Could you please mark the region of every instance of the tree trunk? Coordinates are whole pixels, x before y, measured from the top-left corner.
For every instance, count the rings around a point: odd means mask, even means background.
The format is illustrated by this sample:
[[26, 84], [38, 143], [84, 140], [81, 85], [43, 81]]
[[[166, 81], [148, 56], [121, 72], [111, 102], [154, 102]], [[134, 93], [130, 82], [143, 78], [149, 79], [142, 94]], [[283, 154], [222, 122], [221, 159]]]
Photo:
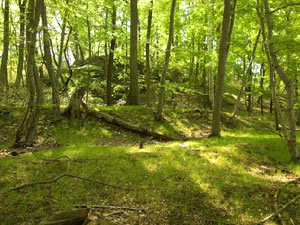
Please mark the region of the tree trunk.
[[[66, 26], [67, 21], [68, 13], [67, 9], [66, 9], [63, 16], [63, 21], [61, 27], [61, 36], [59, 49], [58, 58], [58, 64], [57, 73], [56, 77], [58, 77], [60, 78], [63, 85], [65, 84], [64, 77], [63, 79], [62, 72], [62, 61], [65, 38]], [[69, 0], [66, 0], [66, 4], [70, 3], [69, 2]]]
[[7, 68], [9, 49], [9, 22], [10, 24], [9, 18], [10, 0], [5, 0], [4, 17], [4, 29], [3, 46], [3, 50], [1, 62], [0, 79], [0, 85], [8, 87], [8, 75]]
[[232, 119], [233, 118], [235, 117], [239, 107], [241, 98], [244, 90], [247, 84], [247, 78], [250, 73], [251, 73], [252, 67], [254, 60], [255, 55], [258, 43], [261, 34], [261, 30], [260, 28], [258, 35], [257, 35], [255, 43], [253, 49], [251, 57], [246, 73], [243, 78], [242, 83], [242, 85], [239, 92], [232, 115]]
[[138, 83], [137, 62], [137, 55], [138, 49], [137, 45], [138, 19], [138, 7], [137, 0], [130, 0], [130, 6], [131, 10], [130, 17], [131, 15], [130, 36], [130, 85], [129, 94], [127, 102], [128, 105], [138, 105], [139, 103], [139, 94]]
[[72, 119], [80, 119], [81, 117], [81, 113], [80, 108], [82, 101], [83, 98], [86, 92], [86, 88], [82, 87], [76, 89], [72, 96], [68, 106], [66, 110], [64, 111], [63, 115], [68, 117]]
[[[268, 46], [270, 55], [276, 71], [281, 79], [284, 83], [286, 88], [287, 94], [287, 112], [288, 116], [289, 128], [286, 132], [286, 137], [287, 145], [291, 155], [291, 159], [295, 162], [299, 160], [299, 153], [297, 148], [296, 137], [296, 122], [294, 108], [293, 84], [279, 63], [276, 52], [274, 47], [273, 38], [273, 27], [271, 18], [271, 14], [268, 0], [264, 0], [265, 15], [267, 27], [268, 29]], [[259, 0], [257, 0], [257, 1], [259, 5]]]
[[224, 0], [224, 10], [222, 26], [222, 30], [220, 42], [219, 53], [218, 73], [218, 77], [216, 91], [214, 107], [213, 112], [213, 116], [211, 132], [211, 136], [221, 136], [221, 126], [220, 128], [221, 114], [222, 105], [224, 90], [225, 81], [226, 69], [226, 61], [227, 49], [229, 34], [230, 19], [231, 9], [231, 1], [229, 0]]
[[50, 35], [48, 31], [47, 13], [46, 6], [44, 0], [40, 0], [42, 5], [42, 14], [43, 34], [44, 53], [45, 61], [45, 65], [47, 69], [51, 84], [52, 92], [52, 99], [53, 107], [52, 105], [53, 115], [53, 119], [56, 120], [59, 118], [60, 114], [60, 100], [58, 90], [58, 84], [56, 76], [54, 72], [50, 47], [50, 43], [49, 38], [50, 40]]
[[166, 76], [168, 69], [171, 52], [171, 50], [174, 34], [174, 17], [176, 4], [176, 0], [173, 0], [172, 3], [170, 18], [169, 31], [169, 38], [166, 50], [165, 57], [165, 61], [163, 70], [161, 78], [160, 86], [159, 99], [157, 110], [156, 119], [158, 121], [162, 119], [162, 112], [164, 104], [165, 98], [165, 90]]
[[264, 63], [262, 63], [261, 68], [261, 73], [260, 88], [261, 95], [260, 96], [260, 101], [261, 115], [264, 116], [264, 93], [263, 95], [264, 90], [264, 86], [265, 72], [265, 68]]
[[37, 27], [39, 22], [39, 18], [41, 13], [41, 4], [40, 0], [29, 0], [28, 9], [26, 28], [27, 57], [27, 80], [29, 92], [29, 98], [26, 113], [20, 125], [17, 130], [16, 134], [16, 138], [14, 146], [17, 147], [32, 146], [34, 142], [36, 135], [37, 127], [39, 119], [41, 103], [42, 103], [42, 93], [41, 84], [37, 72], [35, 64], [35, 51], [36, 39]]
[[17, 75], [15, 83], [15, 87], [18, 89], [20, 86], [21, 80], [23, 76], [24, 60], [24, 56], [25, 42], [24, 44], [25, 38], [25, 12], [27, 1], [28, 0], [23, 0], [23, 2], [20, 0], [17, 2], [19, 3], [20, 17], [20, 28], [19, 41], [18, 58]]
[[116, 8], [115, 1], [113, 0], [111, 4], [112, 4], [112, 34], [113, 36], [111, 42], [109, 54], [109, 58], [107, 70], [107, 87], [106, 91], [107, 91], [106, 95], [107, 99], [107, 105], [109, 106], [113, 104], [113, 100], [112, 93], [113, 95], [112, 82], [113, 72], [114, 54], [116, 42], [115, 28], [116, 24]]
[[150, 0], [150, 8], [148, 14], [148, 21], [147, 34], [146, 53], [146, 66], [147, 72], [146, 76], [147, 94], [147, 106], [150, 107], [151, 105], [151, 95], [152, 89], [150, 75], [151, 77], [150, 59], [150, 48], [151, 32], [152, 26], [153, 8], [153, 0]]
[[208, 46], [208, 50], [210, 57], [208, 71], [208, 77], [209, 89], [208, 87], [209, 93], [209, 98], [211, 109], [213, 109], [214, 105], [215, 92], [214, 87], [214, 78], [212, 61], [213, 49], [213, 43], [214, 37], [213, 39], [214, 29], [214, 25], [213, 21], [214, 15], [214, 0], [210, 0], [210, 9], [208, 21], [209, 21], [209, 27]]

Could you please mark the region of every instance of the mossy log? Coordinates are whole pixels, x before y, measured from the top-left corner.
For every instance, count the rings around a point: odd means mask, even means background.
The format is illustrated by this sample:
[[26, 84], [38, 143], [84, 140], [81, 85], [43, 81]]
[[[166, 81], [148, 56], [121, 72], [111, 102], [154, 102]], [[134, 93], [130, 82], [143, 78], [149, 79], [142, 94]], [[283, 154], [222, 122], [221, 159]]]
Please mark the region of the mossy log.
[[88, 108], [86, 104], [82, 102], [82, 105], [87, 114], [102, 120], [106, 122], [120, 127], [138, 134], [152, 137], [155, 139], [162, 141], [171, 141], [182, 140], [186, 140], [186, 137], [178, 137], [178, 138], [163, 134], [161, 134], [146, 128], [137, 126], [129, 123], [119, 118], [114, 117], [110, 115], [107, 113], [98, 111]]

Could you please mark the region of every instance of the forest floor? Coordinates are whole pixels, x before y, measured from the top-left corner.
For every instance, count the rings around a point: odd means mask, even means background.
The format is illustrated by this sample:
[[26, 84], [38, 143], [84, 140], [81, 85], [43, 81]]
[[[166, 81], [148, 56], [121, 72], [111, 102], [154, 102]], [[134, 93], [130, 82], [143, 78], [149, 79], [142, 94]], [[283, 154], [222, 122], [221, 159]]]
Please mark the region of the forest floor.
[[[10, 225], [19, 224], [37, 224], [44, 217], [58, 211], [70, 209], [75, 205], [94, 205], [119, 206], [145, 209], [136, 211], [103, 209], [92, 211], [92, 215], [111, 224], [168, 224], [172, 225], [191, 224], [254, 224], [270, 214], [296, 196], [300, 194], [300, 183], [288, 183], [300, 175], [300, 165], [291, 164], [284, 140], [271, 130], [270, 118], [254, 115], [250, 118], [243, 114], [233, 123], [225, 113], [225, 124], [223, 138], [205, 138], [209, 131], [210, 114], [205, 111], [185, 110], [166, 110], [164, 123], [153, 122], [153, 112], [145, 107], [104, 107], [99, 109], [137, 125], [175, 136], [181, 132], [191, 139], [187, 141], [169, 142], [159, 142], [148, 137], [143, 137], [98, 120], [91, 118], [74, 122], [64, 119], [55, 124], [50, 123], [50, 109], [44, 109], [39, 128], [37, 145], [32, 148], [17, 150], [9, 148], [12, 144], [16, 127], [24, 109], [16, 108], [7, 109], [9, 113], [2, 115], [0, 121], [0, 224]], [[287, 208], [278, 216], [270, 220], [265, 224], [281, 224], [280, 218], [287, 224], [300, 224], [299, 201]], [[68, 174], [121, 187], [111, 187], [68, 177], [63, 178], [51, 184], [33, 185], [17, 190], [9, 190], [23, 184], [50, 180], [62, 174]], [[14, 157], [11, 154], [26, 153]], [[141, 141], [145, 145], [140, 149]]]

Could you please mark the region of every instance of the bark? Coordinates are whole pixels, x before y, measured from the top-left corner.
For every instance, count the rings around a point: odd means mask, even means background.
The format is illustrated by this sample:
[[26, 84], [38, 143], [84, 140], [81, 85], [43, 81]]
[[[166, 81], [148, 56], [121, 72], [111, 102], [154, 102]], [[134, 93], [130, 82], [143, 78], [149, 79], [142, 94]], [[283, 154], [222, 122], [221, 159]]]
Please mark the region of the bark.
[[23, 0], [23, 2], [20, 0], [18, 1], [20, 13], [20, 28], [19, 41], [18, 58], [17, 75], [15, 83], [15, 87], [18, 89], [20, 86], [21, 81], [23, 76], [24, 60], [25, 38], [25, 12], [27, 1], [28, 0]]
[[225, 82], [226, 68], [226, 62], [227, 48], [229, 36], [230, 19], [231, 9], [231, 1], [229, 0], [224, 0], [224, 9], [222, 26], [222, 30], [220, 42], [219, 53], [218, 74], [218, 78], [217, 82], [215, 99], [213, 111], [213, 116], [211, 132], [211, 136], [221, 136], [221, 129], [220, 125], [221, 119], [221, 113]]
[[128, 105], [138, 105], [139, 103], [139, 94], [138, 83], [137, 62], [137, 55], [138, 49], [137, 45], [138, 21], [138, 9], [137, 0], [130, 0], [130, 7], [131, 11], [130, 16], [131, 16], [130, 37], [130, 85], [129, 94], [127, 102]]
[[52, 57], [51, 53], [50, 44], [50, 35], [48, 31], [47, 13], [46, 6], [44, 0], [40, 0], [42, 5], [42, 15], [43, 35], [44, 55], [45, 61], [45, 65], [50, 79], [52, 91], [52, 101], [53, 107], [52, 105], [53, 115], [53, 119], [56, 120], [59, 118], [60, 114], [60, 101], [58, 89], [58, 84], [56, 76], [53, 67]]
[[32, 146], [35, 140], [38, 122], [39, 121], [40, 109], [42, 102], [42, 88], [35, 64], [35, 51], [37, 28], [41, 11], [41, 4], [40, 0], [29, 0], [28, 9], [26, 28], [27, 57], [27, 80], [29, 92], [29, 98], [25, 115], [20, 125], [17, 130], [16, 134], [16, 138], [14, 146], [17, 147]]
[[260, 28], [258, 35], [257, 35], [255, 43], [253, 49], [251, 57], [246, 73], [246, 75], [244, 75], [244, 77], [242, 81], [242, 85], [239, 92], [235, 106], [232, 114], [232, 118], [234, 118], [235, 117], [237, 112], [239, 108], [241, 98], [245, 88], [247, 84], [248, 75], [247, 77], [247, 75], [251, 74], [252, 67], [254, 60], [255, 55], [258, 43], [261, 34], [261, 30]]
[[113, 69], [114, 59], [114, 54], [116, 42], [115, 30], [116, 22], [116, 8], [115, 1], [113, 0], [111, 4], [112, 4], [112, 32], [113, 36], [111, 42], [109, 54], [109, 58], [107, 70], [107, 81], [106, 94], [107, 100], [106, 98], [107, 104], [109, 106], [113, 104], [113, 95], [112, 97], [113, 92], [112, 85]]
[[[296, 137], [296, 122], [294, 108], [293, 83], [283, 69], [280, 64], [275, 50], [273, 39], [273, 26], [271, 16], [270, 8], [268, 0], [264, 0], [265, 17], [268, 31], [268, 48], [274, 67], [280, 78], [284, 83], [286, 88], [287, 94], [287, 104], [288, 126], [285, 130], [286, 135], [285, 136], [288, 148], [290, 152], [292, 161], [297, 162], [299, 159], [299, 153], [297, 148]], [[281, 118], [282, 124], [286, 123]], [[257, 0], [258, 4], [259, 6], [259, 0]]]
[[0, 85], [8, 87], [8, 77], [7, 66], [8, 62], [9, 46], [9, 23], [10, 23], [9, 19], [10, 7], [10, 0], [5, 0], [4, 15], [4, 29], [3, 46], [3, 50], [1, 62], [0, 79]]
[[169, 62], [171, 54], [171, 49], [174, 36], [174, 17], [176, 4], [176, 0], [173, 0], [172, 3], [171, 11], [170, 16], [169, 33], [169, 37], [165, 55], [165, 59], [164, 66], [161, 78], [160, 85], [159, 100], [157, 109], [156, 120], [158, 121], [162, 119], [162, 112], [164, 104], [165, 98], [165, 89], [166, 77], [169, 65]]
[[151, 95], [152, 89], [150, 76], [151, 76], [150, 57], [150, 50], [151, 32], [152, 27], [153, 9], [153, 0], [150, 0], [150, 8], [148, 14], [148, 21], [147, 34], [146, 53], [146, 66], [147, 72], [146, 76], [147, 94], [147, 106], [150, 107], [151, 105]]

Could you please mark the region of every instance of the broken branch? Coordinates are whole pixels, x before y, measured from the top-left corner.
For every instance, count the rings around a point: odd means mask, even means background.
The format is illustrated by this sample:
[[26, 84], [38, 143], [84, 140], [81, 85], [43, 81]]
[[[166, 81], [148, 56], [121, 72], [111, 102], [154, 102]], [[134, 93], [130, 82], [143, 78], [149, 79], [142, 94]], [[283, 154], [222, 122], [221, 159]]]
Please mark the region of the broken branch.
[[44, 181], [36, 182], [20, 185], [20, 186], [9, 189], [8, 191], [16, 191], [30, 186], [39, 185], [51, 184], [56, 182], [61, 179], [65, 177], [68, 177], [76, 179], [85, 181], [96, 184], [101, 185], [118, 189], [125, 190], [129, 190], [131, 189], [126, 189], [122, 187], [111, 184], [108, 184], [103, 182], [91, 180], [92, 179], [77, 176], [70, 174], [62, 174], [48, 181]]

